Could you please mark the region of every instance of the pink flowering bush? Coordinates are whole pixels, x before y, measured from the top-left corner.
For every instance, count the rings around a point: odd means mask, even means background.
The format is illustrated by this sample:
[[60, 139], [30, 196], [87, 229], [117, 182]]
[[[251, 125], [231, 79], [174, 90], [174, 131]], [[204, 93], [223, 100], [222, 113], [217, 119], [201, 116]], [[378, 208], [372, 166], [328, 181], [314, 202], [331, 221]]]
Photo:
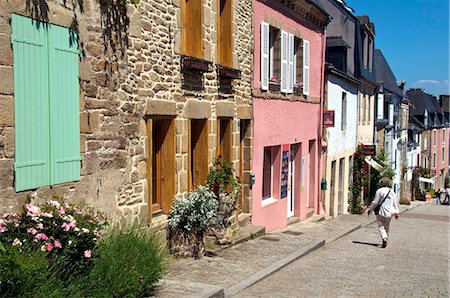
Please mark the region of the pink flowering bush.
[[3, 214], [0, 218], [0, 243], [4, 246], [10, 246], [20, 251], [40, 251], [46, 253], [50, 261], [50, 265], [60, 267], [63, 280], [68, 278], [75, 273], [82, 272], [92, 265], [94, 249], [98, 240], [102, 235], [101, 230], [103, 230], [107, 223], [104, 216], [88, 207], [79, 207], [60, 202], [53, 200], [39, 206], [29, 203], [24, 206], [24, 211], [21, 215], [14, 213]]

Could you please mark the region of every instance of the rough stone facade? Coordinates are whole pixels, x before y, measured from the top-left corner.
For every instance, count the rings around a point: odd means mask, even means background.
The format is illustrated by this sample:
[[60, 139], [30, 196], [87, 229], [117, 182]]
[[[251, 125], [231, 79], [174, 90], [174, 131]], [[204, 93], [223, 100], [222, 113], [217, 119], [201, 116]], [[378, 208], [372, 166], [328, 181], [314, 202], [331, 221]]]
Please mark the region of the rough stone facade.
[[[89, 203], [115, 218], [121, 218], [126, 222], [146, 223], [151, 216], [149, 212], [149, 195], [147, 179], [148, 142], [146, 126], [146, 120], [155, 116], [166, 115], [174, 117], [176, 129], [176, 197], [186, 196], [188, 188], [189, 119], [201, 118], [209, 121], [209, 164], [216, 155], [217, 116], [230, 116], [233, 120], [232, 160], [237, 170], [240, 166], [241, 149], [239, 121], [252, 119], [251, 96], [251, 86], [253, 58], [252, 11], [251, 0], [233, 1], [233, 68], [239, 70], [242, 76], [238, 79], [220, 78], [215, 66], [217, 53], [216, 34], [218, 0], [203, 0], [203, 41], [204, 59], [212, 63], [211, 71], [205, 72], [183, 69], [180, 50], [181, 34], [180, 0], [142, 0], [136, 5], [121, 6], [112, 1], [109, 7], [101, 6], [97, 0], [41, 0], [47, 4], [39, 7], [22, 0], [13, 0], [0, 3], [0, 66], [2, 74], [0, 87], [0, 211], [18, 210], [30, 194], [39, 198], [47, 198], [54, 194], [76, 201]], [[12, 12], [65, 27], [74, 27], [78, 30], [81, 50], [84, 54], [79, 63], [80, 95], [80, 152], [83, 157], [81, 164], [81, 181], [51, 186], [18, 193], [14, 192], [14, 97], [13, 58], [10, 21]], [[252, 137], [251, 126], [245, 135], [243, 149], [244, 197], [243, 212], [250, 212], [250, 192], [248, 183], [250, 178]]]

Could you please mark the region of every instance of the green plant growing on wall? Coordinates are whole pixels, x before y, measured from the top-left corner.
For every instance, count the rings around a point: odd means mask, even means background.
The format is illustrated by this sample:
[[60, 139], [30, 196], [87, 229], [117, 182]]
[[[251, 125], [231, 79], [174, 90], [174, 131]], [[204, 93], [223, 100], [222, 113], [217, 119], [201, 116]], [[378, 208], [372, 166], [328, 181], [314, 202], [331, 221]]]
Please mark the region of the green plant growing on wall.
[[430, 170], [426, 168], [418, 166], [416, 166], [413, 171], [412, 178], [412, 189], [413, 199], [420, 200], [424, 200], [425, 198], [423, 193], [421, 192], [419, 182], [419, 178], [422, 177], [426, 178], [430, 178]]
[[241, 188], [241, 184], [239, 178], [234, 176], [234, 168], [232, 163], [220, 157], [213, 161], [213, 165], [204, 184], [215, 194], [218, 199], [219, 209], [219, 220], [221, 220], [221, 226], [226, 227], [229, 225], [228, 219], [236, 209], [239, 192]]
[[[383, 177], [387, 177], [391, 179], [395, 176], [395, 173], [387, 162], [384, 150], [378, 153], [378, 154], [372, 158], [378, 163], [384, 167], [387, 170], [382, 174], [375, 170], [369, 171], [369, 166], [364, 159], [369, 154], [367, 146], [360, 144], [357, 149], [354, 155], [353, 174], [353, 181], [350, 187], [351, 197], [349, 200], [349, 212], [353, 214], [361, 214], [364, 210], [364, 205], [370, 204], [369, 199], [372, 199], [378, 187], [378, 181]], [[361, 196], [363, 190], [368, 195], [367, 202], [364, 202]], [[366, 189], [369, 187], [370, 185], [370, 189]]]

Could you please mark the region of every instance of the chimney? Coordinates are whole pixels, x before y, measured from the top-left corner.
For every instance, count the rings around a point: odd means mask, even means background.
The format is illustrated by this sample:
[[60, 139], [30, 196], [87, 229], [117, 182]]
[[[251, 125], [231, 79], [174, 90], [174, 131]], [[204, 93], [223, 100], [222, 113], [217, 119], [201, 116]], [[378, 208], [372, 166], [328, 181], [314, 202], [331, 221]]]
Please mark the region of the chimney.
[[439, 102], [440, 106], [444, 111], [445, 112], [450, 113], [450, 94], [439, 95]]
[[399, 88], [403, 91], [405, 91], [406, 87], [406, 81], [404, 80], [402, 80], [400, 85]]

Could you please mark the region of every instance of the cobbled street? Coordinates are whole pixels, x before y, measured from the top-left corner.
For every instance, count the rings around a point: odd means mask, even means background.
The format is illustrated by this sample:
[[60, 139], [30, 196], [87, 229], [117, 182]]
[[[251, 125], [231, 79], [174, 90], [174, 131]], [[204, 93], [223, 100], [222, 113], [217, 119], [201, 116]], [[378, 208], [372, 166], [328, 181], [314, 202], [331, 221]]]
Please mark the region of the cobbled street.
[[450, 223], [448, 206], [434, 205], [428, 204], [413, 209], [402, 214], [399, 220], [393, 220], [391, 224], [390, 239], [387, 248], [383, 249], [376, 246], [380, 241], [376, 223], [371, 224], [333, 242], [294, 262], [250, 287], [239, 293], [237, 297], [394, 297], [449, 297], [449, 243]]

